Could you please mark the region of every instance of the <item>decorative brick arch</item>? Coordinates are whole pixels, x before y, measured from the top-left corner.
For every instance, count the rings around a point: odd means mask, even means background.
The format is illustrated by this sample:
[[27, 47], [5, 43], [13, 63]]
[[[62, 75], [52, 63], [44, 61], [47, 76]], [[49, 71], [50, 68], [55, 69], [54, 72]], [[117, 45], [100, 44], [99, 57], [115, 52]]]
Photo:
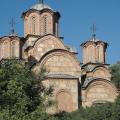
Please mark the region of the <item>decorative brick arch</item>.
[[[41, 58], [36, 65], [38, 66], [38, 64], [40, 68], [45, 65], [46, 61], [50, 58], [54, 56], [63, 56], [71, 60], [74, 65], [76, 69], [76, 71], [79, 71], [80, 73], [81, 69], [81, 64], [78, 60], [75, 56], [73, 56], [75, 55], [70, 52], [66, 50], [62, 49], [53, 49], [55, 50], [51, 50], [44, 54]], [[31, 67], [36, 67], [34, 65], [35, 65], [34, 63], [33, 66]]]
[[61, 49], [66, 49], [66, 47], [63, 42], [59, 39], [52, 35], [48, 34], [49, 35], [45, 35], [45, 36], [38, 39], [35, 43], [33, 47], [34, 51], [33, 49], [34, 53], [38, 45], [45, 41], [49, 39], [54, 41], [58, 43]]
[[[46, 35], [36, 41], [33, 47], [33, 56], [38, 60], [47, 52], [53, 49], [66, 49], [66, 47], [62, 41], [54, 36], [49, 34], [50, 35]], [[38, 50], [39, 48], [40, 50], [41, 51]]]
[[[95, 77], [101, 78], [105, 78], [110, 80], [111, 76], [110, 72], [106, 67], [102, 67], [98, 66], [100, 67], [95, 66], [97, 67], [93, 69], [92, 76]], [[98, 71], [101, 71], [103, 73], [99, 73], [101, 74], [97, 76], [94, 74]]]
[[61, 111], [65, 111], [69, 112], [73, 111], [73, 100], [72, 95], [70, 90], [62, 89], [61, 89], [58, 91], [57, 92], [55, 95], [55, 100], [59, 101], [58, 102], [58, 106], [56, 108], [56, 112], [59, 112], [59, 109]]
[[44, 19], [46, 16], [47, 20], [47, 34], [50, 34], [48, 33], [53, 34], [53, 14], [52, 16], [51, 12], [47, 11], [45, 13], [44, 11], [41, 15], [41, 34], [44, 35]]
[[86, 87], [84, 94], [86, 94], [82, 96], [84, 96], [84, 100], [86, 101], [86, 105], [88, 106], [92, 105], [92, 102], [95, 101], [100, 100], [104, 100], [114, 102], [115, 99], [117, 94], [118, 94], [118, 90], [117, 89], [114, 85], [115, 84], [113, 84], [109, 81], [105, 79], [99, 78], [101, 79], [97, 79], [96, 77], [96, 79], [90, 82], [89, 83]]
[[32, 13], [29, 15], [27, 23], [28, 23], [28, 26], [27, 26], [30, 32], [27, 34], [33, 34], [33, 32], [32, 27], [33, 29], [32, 24], [32, 18], [34, 17], [35, 18], [36, 26], [36, 33], [34, 34], [39, 34], [40, 32], [40, 27], [39, 18], [39, 14], [35, 12], [36, 13]]

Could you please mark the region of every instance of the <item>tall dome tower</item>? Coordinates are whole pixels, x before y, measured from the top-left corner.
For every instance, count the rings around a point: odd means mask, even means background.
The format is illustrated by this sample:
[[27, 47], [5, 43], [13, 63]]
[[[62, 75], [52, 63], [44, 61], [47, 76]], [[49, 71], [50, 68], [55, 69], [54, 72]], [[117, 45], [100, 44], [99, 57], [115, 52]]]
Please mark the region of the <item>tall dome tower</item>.
[[[81, 44], [81, 47], [83, 51], [83, 63], [85, 64], [89, 62], [93, 63], [97, 62], [98, 63], [106, 63], [106, 51], [108, 44], [107, 43], [102, 41], [99, 39], [95, 37], [94, 31], [93, 31], [93, 35], [91, 36], [94, 36], [85, 42]], [[93, 25], [93, 29], [94, 29], [94, 23]]]
[[40, 4], [37, 4], [31, 7], [27, 12], [23, 12], [22, 15], [22, 17], [24, 21], [24, 37], [25, 37], [29, 35], [36, 36], [40, 36], [48, 34], [53, 34], [57, 37], [59, 37], [59, 21], [60, 17], [61, 17], [59, 12], [53, 11], [53, 9], [49, 6], [45, 4], [43, 4], [43, 0], [40, 0], [39, 3]]

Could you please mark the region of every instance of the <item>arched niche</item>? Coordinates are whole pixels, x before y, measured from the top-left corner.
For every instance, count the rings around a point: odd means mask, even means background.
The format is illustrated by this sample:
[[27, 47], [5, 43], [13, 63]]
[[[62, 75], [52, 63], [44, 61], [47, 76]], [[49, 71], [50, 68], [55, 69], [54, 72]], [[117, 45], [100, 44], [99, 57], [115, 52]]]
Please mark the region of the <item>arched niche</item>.
[[[46, 53], [40, 60], [35, 67], [34, 65], [33, 68], [33, 69], [37, 69], [35, 68], [39, 69], [43, 66], [46, 66], [50, 71], [49, 75], [50, 74], [67, 74], [78, 77], [78, 76], [82, 75], [80, 74], [81, 68], [81, 64], [78, 60], [73, 54], [66, 50], [60, 49], [54, 49], [56, 50], [52, 50]], [[79, 74], [77, 74], [75, 73], [79, 72]]]
[[34, 46], [33, 49], [33, 54], [34, 52], [33, 56], [38, 60], [47, 52], [53, 49], [66, 49], [66, 48], [63, 42], [54, 36], [50, 35], [46, 35], [48, 36], [45, 36], [36, 41]]
[[58, 102], [58, 104], [56, 108], [56, 112], [62, 111], [66, 111], [69, 112], [73, 111], [73, 100], [72, 95], [70, 91], [71, 90], [62, 89], [58, 91], [55, 96], [57, 96], [55, 98]]
[[110, 80], [111, 76], [111, 75], [108, 69], [104, 67], [98, 67], [94, 69], [92, 73], [93, 75], [92, 74], [93, 77], [102, 78]]
[[114, 102], [115, 99], [117, 94], [118, 94], [118, 91], [116, 87], [109, 81], [101, 78], [102, 79], [98, 79], [94, 80], [87, 85], [89, 86], [86, 86], [86, 89], [84, 93], [85, 95], [84, 101], [85, 101], [87, 102], [83, 105], [87, 106], [91, 106], [92, 104], [92, 102], [102, 100], [113, 102]]

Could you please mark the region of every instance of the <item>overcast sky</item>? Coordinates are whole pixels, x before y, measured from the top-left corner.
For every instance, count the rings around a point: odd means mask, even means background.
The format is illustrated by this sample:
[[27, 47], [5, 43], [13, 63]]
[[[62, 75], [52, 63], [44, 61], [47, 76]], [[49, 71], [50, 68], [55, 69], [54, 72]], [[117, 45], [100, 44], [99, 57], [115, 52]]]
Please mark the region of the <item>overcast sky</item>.
[[[82, 43], [86, 41], [92, 37], [92, 32], [90, 28], [92, 26], [93, 22], [97, 28], [97, 31], [95, 31], [96, 37], [103, 41], [108, 43], [109, 45], [107, 49], [107, 63], [112, 64], [116, 63], [116, 61], [120, 60], [120, 0], [43, 0], [44, 4], [46, 4], [50, 6], [54, 11], [59, 11], [62, 17], [60, 18], [59, 25], [59, 35], [60, 37], [64, 37], [63, 42], [67, 45], [72, 45], [77, 49], [79, 62], [80, 61], [81, 63], [83, 60], [81, 47], [78, 46], [82, 44]], [[8, 23], [10, 22], [12, 17], [13, 17], [15, 22], [18, 23], [14, 27], [16, 35], [17, 33], [20, 37], [24, 37], [24, 23], [21, 17], [22, 13], [22, 12], [26, 12], [28, 10], [34, 5], [39, 3], [39, 0], [0, 0], [0, 37], [2, 37], [10, 33], [11, 31], [11, 27]]]

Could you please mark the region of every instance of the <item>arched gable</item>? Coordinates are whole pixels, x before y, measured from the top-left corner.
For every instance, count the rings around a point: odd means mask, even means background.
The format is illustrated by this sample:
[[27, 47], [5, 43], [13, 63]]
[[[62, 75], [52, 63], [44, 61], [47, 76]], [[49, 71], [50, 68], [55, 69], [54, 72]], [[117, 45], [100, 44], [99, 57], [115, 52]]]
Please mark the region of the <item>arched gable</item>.
[[33, 56], [38, 60], [47, 52], [53, 49], [66, 49], [66, 47], [63, 42], [59, 39], [52, 35], [46, 35], [42, 37], [36, 41], [33, 47]]
[[83, 104], [86, 106], [91, 106], [92, 104], [92, 102], [102, 100], [113, 102], [114, 102], [115, 99], [117, 94], [118, 94], [118, 91], [114, 84], [113, 84], [109, 81], [105, 79], [100, 78], [96, 78], [94, 79], [89, 81], [89, 82], [86, 86], [84, 90], [82, 90], [82, 94], [84, 93], [83, 97], [84, 101], [87, 101]]
[[111, 76], [110, 72], [106, 67], [98, 66], [100, 67], [96, 66], [93, 70], [92, 73], [92, 77], [104, 78], [110, 80]]
[[[38, 70], [43, 66], [49, 67], [47, 68], [50, 69], [50, 73], [48, 74], [68, 74], [76, 77], [81, 76], [80, 71], [81, 73], [81, 64], [78, 60], [73, 54], [66, 50], [62, 49], [56, 49], [52, 50], [43, 55], [42, 57], [36, 65], [35, 67], [34, 65], [32, 69], [34, 70], [36, 69]], [[79, 71], [79, 75], [78, 73]]]

